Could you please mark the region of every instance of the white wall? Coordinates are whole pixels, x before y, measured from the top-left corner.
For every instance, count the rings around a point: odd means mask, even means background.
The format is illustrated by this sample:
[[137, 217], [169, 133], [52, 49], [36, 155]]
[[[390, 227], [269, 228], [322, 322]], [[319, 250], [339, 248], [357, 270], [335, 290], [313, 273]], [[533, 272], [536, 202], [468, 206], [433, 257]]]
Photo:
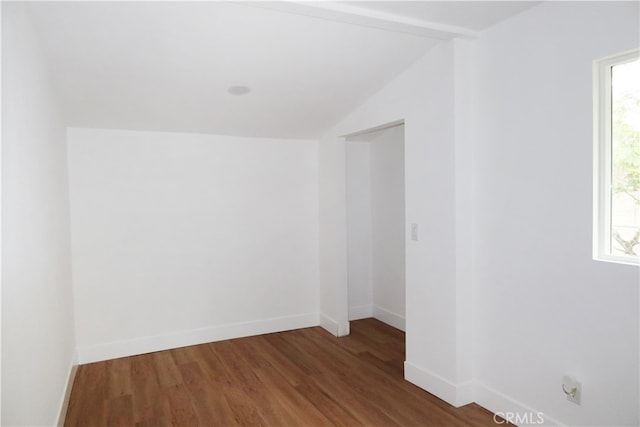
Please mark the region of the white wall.
[[372, 316], [400, 329], [405, 330], [405, 259], [404, 136], [404, 126], [400, 125], [382, 130], [348, 138], [346, 147], [348, 238], [348, 256], [349, 320]]
[[85, 362], [178, 346], [318, 324], [318, 215], [317, 146], [314, 141], [258, 139], [211, 135], [77, 129], [68, 129], [72, 231], [72, 246], [79, 359]]
[[58, 106], [49, 81], [37, 34], [32, 27], [23, 3], [2, 3], [2, 306], [2, 425], [53, 425], [57, 423], [75, 354], [69, 232], [69, 207], [65, 131]]
[[344, 138], [334, 136], [330, 134], [318, 143], [318, 192], [319, 214], [319, 282], [320, 322], [322, 327], [337, 336], [349, 335], [348, 310], [349, 312], [347, 249], [347, 218], [346, 155]]
[[400, 329], [405, 331], [405, 208], [404, 179], [405, 175], [404, 164], [404, 126], [396, 126], [382, 132], [371, 141], [370, 159], [371, 165], [371, 189], [372, 243], [373, 315], [377, 318]]
[[347, 240], [348, 294], [349, 308], [349, 321], [373, 316], [372, 244], [371, 176], [370, 143], [366, 140], [358, 141], [350, 140], [346, 145], [346, 166]]
[[[458, 340], [471, 341], [470, 333], [457, 333], [461, 329], [469, 331], [472, 311], [465, 306], [460, 313], [456, 308], [460, 291], [470, 295], [469, 281], [461, 281], [457, 271], [463, 267], [456, 259], [456, 229], [471, 220], [469, 216], [458, 215], [456, 202], [459, 186], [470, 186], [470, 180], [458, 179], [458, 175], [470, 177], [471, 171], [456, 164], [455, 149], [467, 123], [454, 115], [454, 104], [458, 90], [466, 90], [467, 86], [460, 84], [467, 76], [454, 73], [455, 62], [472, 54], [465, 41], [442, 42], [333, 128], [320, 142], [320, 177], [321, 235], [329, 236], [321, 247], [321, 311], [338, 319], [347, 320], [346, 274], [336, 274], [346, 270], [346, 255], [342, 255], [345, 242], [346, 226], [345, 165], [345, 141], [340, 136], [374, 128], [384, 124], [405, 120], [405, 173], [406, 221], [405, 225], [406, 253], [406, 314], [407, 346], [405, 377], [442, 398], [457, 405], [471, 402], [471, 359], [470, 342], [462, 343]], [[411, 241], [408, 233], [411, 222], [420, 225], [420, 242]], [[460, 347], [470, 349], [464, 353], [457, 352]]]
[[[475, 376], [479, 384], [475, 400], [495, 411], [532, 409], [543, 412], [546, 418], [572, 425], [639, 425], [639, 271], [637, 267], [592, 261], [592, 60], [639, 46], [639, 3], [583, 2], [551, 2], [536, 7], [489, 30], [479, 39], [478, 104], [475, 186], [476, 232]], [[575, 375], [583, 387], [581, 407], [567, 401], [560, 387], [563, 374]]]

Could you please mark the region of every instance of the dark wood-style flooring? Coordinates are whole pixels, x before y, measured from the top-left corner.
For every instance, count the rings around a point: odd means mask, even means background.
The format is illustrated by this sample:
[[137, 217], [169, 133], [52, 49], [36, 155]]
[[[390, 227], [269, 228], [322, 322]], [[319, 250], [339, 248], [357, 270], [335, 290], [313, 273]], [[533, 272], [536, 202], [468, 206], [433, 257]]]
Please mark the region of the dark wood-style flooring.
[[474, 403], [457, 409], [403, 379], [404, 333], [374, 319], [351, 321], [351, 336], [338, 338], [317, 327], [193, 346], [83, 365], [78, 368], [71, 396], [65, 426], [83, 426], [265, 426], [495, 426], [492, 414]]

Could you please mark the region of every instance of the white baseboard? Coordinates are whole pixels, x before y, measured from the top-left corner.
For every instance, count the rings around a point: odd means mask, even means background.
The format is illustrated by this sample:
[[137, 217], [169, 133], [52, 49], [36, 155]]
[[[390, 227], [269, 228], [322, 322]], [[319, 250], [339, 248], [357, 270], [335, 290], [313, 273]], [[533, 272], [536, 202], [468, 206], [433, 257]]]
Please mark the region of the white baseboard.
[[471, 381], [459, 384], [455, 384], [441, 377], [415, 365], [405, 360], [404, 367], [404, 375], [406, 380], [414, 384], [445, 401], [455, 407], [459, 407], [473, 402], [473, 382]]
[[68, 378], [66, 386], [65, 391], [62, 397], [62, 401], [60, 405], [60, 411], [58, 415], [58, 420], [57, 427], [63, 427], [65, 422], [70, 399], [71, 393], [78, 367], [78, 359], [77, 354], [75, 354], [72, 363], [69, 370]]
[[318, 312], [297, 315], [287, 316], [254, 321], [212, 326], [198, 329], [175, 332], [167, 334], [95, 345], [78, 347], [78, 355], [79, 363], [83, 364], [175, 348], [237, 338], [303, 328], [307, 327], [318, 326], [319, 322]]
[[406, 331], [405, 324], [405, 317], [396, 313], [390, 311], [378, 306], [373, 305], [373, 317], [387, 324], [403, 331]]
[[563, 424], [540, 411], [534, 409], [478, 382], [475, 382], [474, 391], [474, 401], [479, 405], [499, 416], [503, 418], [511, 417], [510, 422], [519, 426], [563, 426]]
[[336, 337], [340, 337], [349, 335], [350, 331], [350, 326], [348, 321], [341, 323], [335, 320], [323, 313], [320, 313], [320, 326]]
[[335, 336], [338, 336], [338, 332], [339, 328], [338, 326], [338, 322], [337, 322], [328, 316], [321, 312], [319, 318], [320, 322], [320, 326], [326, 330], [330, 333]]
[[357, 306], [349, 307], [349, 321], [373, 317], [373, 310], [372, 305], [361, 305]]

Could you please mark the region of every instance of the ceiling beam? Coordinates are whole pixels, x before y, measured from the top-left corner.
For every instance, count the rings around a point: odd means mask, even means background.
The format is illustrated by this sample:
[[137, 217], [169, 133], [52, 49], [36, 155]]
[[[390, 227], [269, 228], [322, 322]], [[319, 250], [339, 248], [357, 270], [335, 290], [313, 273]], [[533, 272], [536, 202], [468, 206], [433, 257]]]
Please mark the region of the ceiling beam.
[[324, 2], [284, 1], [259, 1], [257, 2], [246, 2], [239, 3], [253, 6], [329, 20], [413, 35], [428, 38], [446, 40], [454, 38], [479, 38], [479, 32], [462, 27], [449, 25], [412, 18], [374, 10], [347, 4], [328, 1]]

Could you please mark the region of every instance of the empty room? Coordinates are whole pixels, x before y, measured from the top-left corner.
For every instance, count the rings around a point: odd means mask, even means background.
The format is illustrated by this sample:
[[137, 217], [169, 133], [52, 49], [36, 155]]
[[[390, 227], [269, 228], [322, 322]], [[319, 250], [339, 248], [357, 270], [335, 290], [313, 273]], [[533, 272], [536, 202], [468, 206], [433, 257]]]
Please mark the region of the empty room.
[[462, 426], [509, 425], [640, 426], [640, 1], [549, 1], [388, 1], [2, 2], [1, 125], [1, 426], [196, 426], [267, 425]]

